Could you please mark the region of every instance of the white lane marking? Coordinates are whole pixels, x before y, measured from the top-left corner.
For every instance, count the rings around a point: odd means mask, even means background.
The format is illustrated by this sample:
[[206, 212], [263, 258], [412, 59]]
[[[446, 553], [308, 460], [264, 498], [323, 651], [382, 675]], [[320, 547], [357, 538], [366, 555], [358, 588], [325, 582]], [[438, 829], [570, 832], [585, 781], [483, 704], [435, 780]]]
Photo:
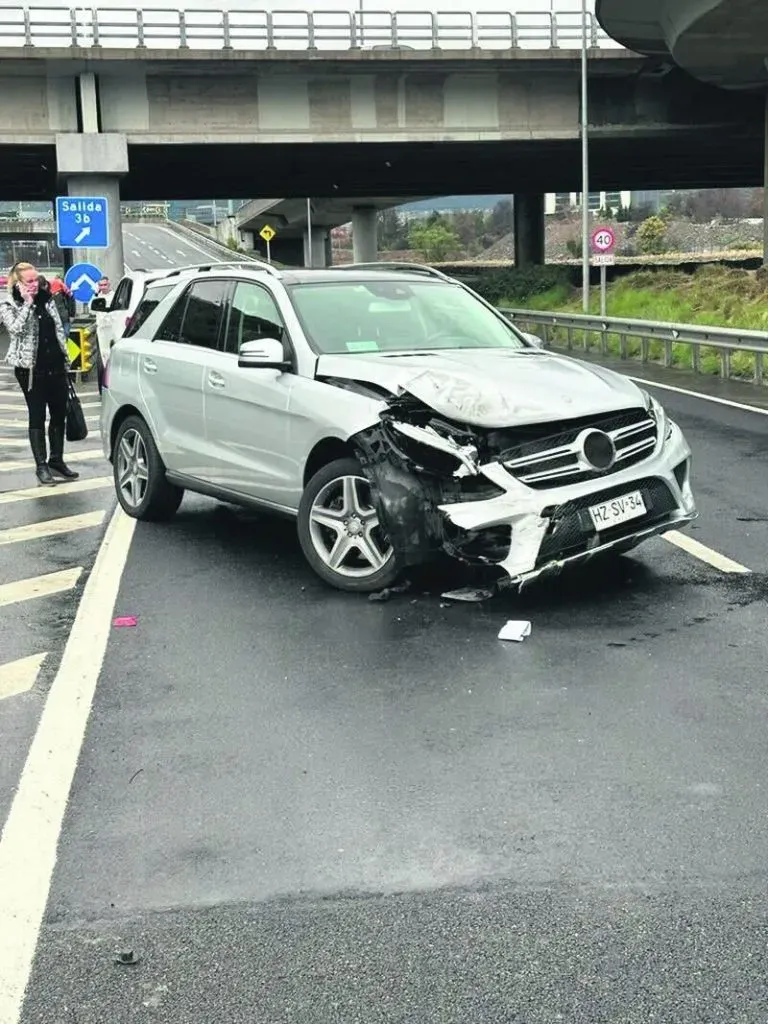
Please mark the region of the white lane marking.
[[86, 585], [60, 665], [49, 692], [0, 840], [0, 957], [0, 1023], [18, 1024], [56, 863], [59, 839], [109, 637], [116, 601], [136, 522], [118, 508], [113, 516]]
[[[5, 429], [9, 429], [20, 428], [27, 429], [28, 425], [28, 420], [26, 414], [23, 417], [15, 419], [0, 419], [0, 428]], [[89, 415], [85, 417], [87, 424], [95, 424], [100, 422], [100, 416]]]
[[141, 258], [141, 253], [137, 250], [133, 249], [135, 250], [131, 250], [132, 255]]
[[[74, 451], [68, 451], [66, 454], [66, 462], [72, 462], [87, 461], [99, 459], [104, 459], [104, 452], [100, 449], [92, 449], [94, 450]], [[0, 472], [4, 472], [28, 470], [33, 470], [35, 466], [34, 460], [22, 460], [4, 461], [0, 462]]]
[[[19, 394], [20, 402], [16, 404], [9, 402], [4, 402], [0, 403], [0, 411], [7, 412], [20, 412], [27, 409], [22, 395]], [[5, 399], [7, 396], [3, 396]]]
[[43, 653], [20, 659], [0, 666], [0, 701], [27, 692], [34, 686], [47, 653]]
[[[19, 436], [14, 437], [0, 437], [0, 447], [25, 448], [29, 446], [29, 439]], [[99, 434], [99, 429], [92, 432], [95, 436]]]
[[0, 546], [3, 546], [26, 541], [40, 539], [94, 527], [102, 523], [107, 513], [103, 510], [38, 522], [27, 525], [0, 530]]
[[[212, 255], [195, 243], [184, 238], [184, 243], [187, 249], [191, 248], [202, 254], [209, 262], [221, 262], [221, 258]], [[179, 236], [170, 229], [164, 226], [158, 225], [153, 225], [153, 230], [161, 231], [173, 237], [174, 241], [179, 243]]]
[[664, 539], [695, 558], [706, 563], [722, 572], [730, 574], [751, 574], [751, 570], [701, 543], [688, 535], [677, 531], [671, 531], [663, 535]]
[[[6, 584], [0, 585], [0, 607], [33, 599], [50, 596], [70, 590], [76, 585], [82, 572], [82, 566], [16, 581]], [[5, 1024], [5, 1019], [0, 1015], [0, 1020]]]
[[660, 383], [630, 375], [629, 379], [644, 386], [648, 386], [725, 406], [761, 415], [768, 416], [768, 409], [705, 394], [681, 387]]
[[0, 492], [0, 505], [64, 494], [81, 493], [105, 488], [113, 484], [113, 477], [99, 477], [75, 481], [58, 483], [55, 487], [43, 488], [39, 486], [7, 492]]

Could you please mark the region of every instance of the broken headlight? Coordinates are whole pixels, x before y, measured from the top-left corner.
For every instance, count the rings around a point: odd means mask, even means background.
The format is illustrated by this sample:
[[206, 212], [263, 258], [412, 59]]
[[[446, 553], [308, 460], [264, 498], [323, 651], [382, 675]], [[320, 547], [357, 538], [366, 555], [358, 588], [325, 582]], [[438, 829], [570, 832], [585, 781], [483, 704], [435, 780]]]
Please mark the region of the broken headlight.
[[646, 391], [642, 391], [645, 398], [647, 411], [656, 424], [659, 438], [665, 442], [669, 440], [672, 434], [674, 424], [669, 418], [666, 413], [663, 406], [651, 395]]

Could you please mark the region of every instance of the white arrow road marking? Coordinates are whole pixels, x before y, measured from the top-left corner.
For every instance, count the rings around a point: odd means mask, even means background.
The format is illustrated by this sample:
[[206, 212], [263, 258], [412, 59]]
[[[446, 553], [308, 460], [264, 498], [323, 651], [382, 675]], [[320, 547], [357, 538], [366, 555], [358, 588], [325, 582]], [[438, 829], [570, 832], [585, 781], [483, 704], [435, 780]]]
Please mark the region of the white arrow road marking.
[[29, 540], [40, 539], [98, 526], [102, 523], [105, 517], [105, 510], [88, 513], [33, 523], [0, 531], [0, 547]]
[[0, 666], [0, 700], [16, 696], [29, 691], [34, 685], [47, 653], [43, 653], [20, 659]]
[[70, 569], [56, 572], [0, 585], [0, 607], [37, 598], [49, 596], [64, 592], [73, 588], [77, 583], [82, 572], [82, 566]]
[[87, 492], [112, 486], [113, 482], [112, 477], [100, 477], [64, 483], [58, 483], [55, 488], [46, 488], [34, 487], [7, 492], [0, 492], [0, 505], [13, 503], [21, 501], [41, 498], [64, 494]]
[[78, 245], [86, 238], [89, 236], [91, 231], [90, 227], [87, 226], [82, 228], [82, 229], [75, 238], [75, 244]]

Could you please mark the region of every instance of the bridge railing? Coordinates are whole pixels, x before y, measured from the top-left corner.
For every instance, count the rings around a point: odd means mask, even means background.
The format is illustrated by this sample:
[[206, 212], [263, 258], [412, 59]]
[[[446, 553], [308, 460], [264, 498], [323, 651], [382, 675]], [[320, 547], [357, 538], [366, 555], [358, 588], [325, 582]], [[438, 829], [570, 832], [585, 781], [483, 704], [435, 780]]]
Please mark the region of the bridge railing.
[[[0, 3], [0, 47], [77, 47], [181, 49], [294, 50], [423, 49], [573, 49], [581, 46], [581, 14], [572, 12], [414, 11], [409, 12], [316, 10], [312, 11], [179, 9], [156, 7], [130, 9], [38, 6], [17, 6]], [[621, 49], [601, 30], [591, 12], [588, 16], [589, 46]]]
[[768, 349], [768, 332], [595, 316], [503, 308], [502, 312], [519, 328], [539, 336], [547, 347], [589, 354], [593, 354], [687, 369], [700, 373], [718, 373], [722, 378], [764, 383], [764, 364]]

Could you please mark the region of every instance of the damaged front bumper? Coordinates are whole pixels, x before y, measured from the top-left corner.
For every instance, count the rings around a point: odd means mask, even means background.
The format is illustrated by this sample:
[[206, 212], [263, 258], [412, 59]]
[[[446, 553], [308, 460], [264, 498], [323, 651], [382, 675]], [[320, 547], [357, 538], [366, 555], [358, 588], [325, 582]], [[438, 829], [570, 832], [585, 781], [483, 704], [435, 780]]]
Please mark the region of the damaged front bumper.
[[[381, 424], [352, 438], [376, 499], [380, 517], [403, 566], [426, 562], [440, 550], [463, 562], [497, 566], [505, 585], [523, 586], [542, 576], [553, 574], [607, 552], [628, 550], [652, 537], [689, 524], [697, 515], [690, 483], [691, 452], [680, 429], [673, 423], [660, 432], [654, 450], [632, 466], [579, 482], [535, 489], [518, 480], [500, 458], [487, 461], [472, 446], [470, 432], [463, 436], [425, 435], [431, 428], [385, 419]], [[644, 514], [598, 531], [589, 509], [640, 493]], [[431, 446], [435, 452], [423, 459], [424, 450]], [[417, 442], [410, 449], [406, 440]]]

